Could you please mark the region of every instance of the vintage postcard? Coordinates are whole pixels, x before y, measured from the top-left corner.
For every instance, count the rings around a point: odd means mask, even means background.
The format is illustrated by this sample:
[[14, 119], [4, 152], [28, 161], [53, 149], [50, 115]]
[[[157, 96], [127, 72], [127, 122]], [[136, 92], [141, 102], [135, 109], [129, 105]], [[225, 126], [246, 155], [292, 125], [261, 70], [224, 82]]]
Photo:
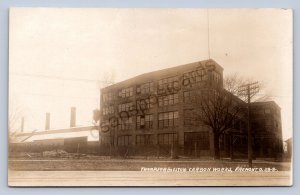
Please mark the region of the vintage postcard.
[[293, 30], [292, 9], [186, 9], [100, 8], [10, 8], [9, 24], [9, 129], [8, 186], [288, 186], [292, 185], [293, 95]]

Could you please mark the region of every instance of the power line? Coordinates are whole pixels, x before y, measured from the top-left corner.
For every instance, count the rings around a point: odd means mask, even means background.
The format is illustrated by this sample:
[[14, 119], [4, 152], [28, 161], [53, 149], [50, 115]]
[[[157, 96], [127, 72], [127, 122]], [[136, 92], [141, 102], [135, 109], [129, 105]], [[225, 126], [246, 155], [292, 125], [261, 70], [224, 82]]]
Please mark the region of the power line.
[[108, 81], [104, 81], [93, 79], [86, 79], [71, 77], [64, 77], [51, 75], [35, 74], [29, 73], [25, 73], [11, 72], [10, 75], [12, 75], [24, 77], [34, 77], [44, 79], [48, 79], [65, 80], [75, 81], [86, 82], [98, 82], [108, 84], [112, 84], [112, 82]]
[[71, 96], [66, 96], [56, 95], [50, 94], [34, 93], [24, 93], [19, 95], [35, 96], [48, 97], [64, 98], [79, 99], [98, 99], [101, 97], [87, 97]]

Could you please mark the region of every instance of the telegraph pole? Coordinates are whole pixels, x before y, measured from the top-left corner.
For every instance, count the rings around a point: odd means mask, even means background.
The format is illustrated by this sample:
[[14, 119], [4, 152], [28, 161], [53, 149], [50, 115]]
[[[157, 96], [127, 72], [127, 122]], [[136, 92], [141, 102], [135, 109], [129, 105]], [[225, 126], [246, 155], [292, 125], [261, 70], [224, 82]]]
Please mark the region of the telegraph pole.
[[254, 83], [250, 83], [240, 86], [238, 91], [239, 95], [244, 96], [246, 96], [247, 100], [247, 104], [248, 110], [247, 108], [248, 122], [248, 126], [247, 124], [248, 130], [248, 163], [250, 168], [252, 168], [252, 139], [251, 122], [250, 108], [251, 102], [251, 97], [252, 97], [259, 92], [259, 87], [258, 82], [252, 82]]

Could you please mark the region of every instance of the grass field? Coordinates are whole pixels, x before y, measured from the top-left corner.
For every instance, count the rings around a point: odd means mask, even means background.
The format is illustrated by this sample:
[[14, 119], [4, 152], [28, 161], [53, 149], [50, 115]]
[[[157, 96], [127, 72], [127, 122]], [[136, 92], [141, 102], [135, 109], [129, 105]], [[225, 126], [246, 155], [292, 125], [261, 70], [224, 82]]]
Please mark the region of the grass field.
[[[72, 171], [87, 170], [110, 171], [140, 171], [142, 167], [149, 168], [157, 167], [162, 168], [206, 168], [227, 168], [236, 169], [236, 167], [248, 167], [248, 162], [245, 160], [238, 160], [232, 161], [228, 159], [217, 160], [203, 159], [147, 159], [149, 160], [141, 159], [108, 159], [94, 158], [92, 159], [9, 159], [9, 169], [14, 170], [40, 171], [44, 170], [59, 171]], [[290, 171], [290, 162], [278, 162], [262, 160], [253, 160], [253, 168], [274, 168], [279, 171]]]
[[104, 157], [90, 156], [91, 157], [71, 158], [9, 158], [8, 183], [11, 186], [282, 186], [288, 186], [292, 184], [291, 162], [277, 162], [265, 160], [253, 160], [253, 167], [264, 171], [245, 171], [248, 166], [247, 160], [236, 160], [232, 161], [228, 159], [217, 160], [207, 159], [171, 159], [167, 158], [151, 159], [109, 159]]

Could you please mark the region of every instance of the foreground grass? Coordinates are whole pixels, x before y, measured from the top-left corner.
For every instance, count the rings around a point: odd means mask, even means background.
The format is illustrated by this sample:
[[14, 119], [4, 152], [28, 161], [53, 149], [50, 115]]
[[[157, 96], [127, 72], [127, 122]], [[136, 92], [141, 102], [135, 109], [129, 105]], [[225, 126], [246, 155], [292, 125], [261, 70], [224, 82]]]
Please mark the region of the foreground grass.
[[[49, 170], [64, 171], [88, 170], [109, 171], [140, 171], [142, 167], [147, 168], [159, 167], [160, 168], [205, 168], [230, 168], [234, 170], [237, 167], [248, 167], [248, 164], [246, 160], [236, 160], [232, 161], [228, 159], [215, 160], [209, 159], [169, 159], [165, 158], [157, 159], [111, 159], [95, 158], [85, 159], [81, 158], [77, 159], [65, 159], [53, 158], [51, 159], [9, 159], [9, 169], [14, 170], [41, 171]], [[278, 162], [262, 160], [253, 160], [253, 168], [274, 168], [279, 171], [289, 171], [291, 162]]]

